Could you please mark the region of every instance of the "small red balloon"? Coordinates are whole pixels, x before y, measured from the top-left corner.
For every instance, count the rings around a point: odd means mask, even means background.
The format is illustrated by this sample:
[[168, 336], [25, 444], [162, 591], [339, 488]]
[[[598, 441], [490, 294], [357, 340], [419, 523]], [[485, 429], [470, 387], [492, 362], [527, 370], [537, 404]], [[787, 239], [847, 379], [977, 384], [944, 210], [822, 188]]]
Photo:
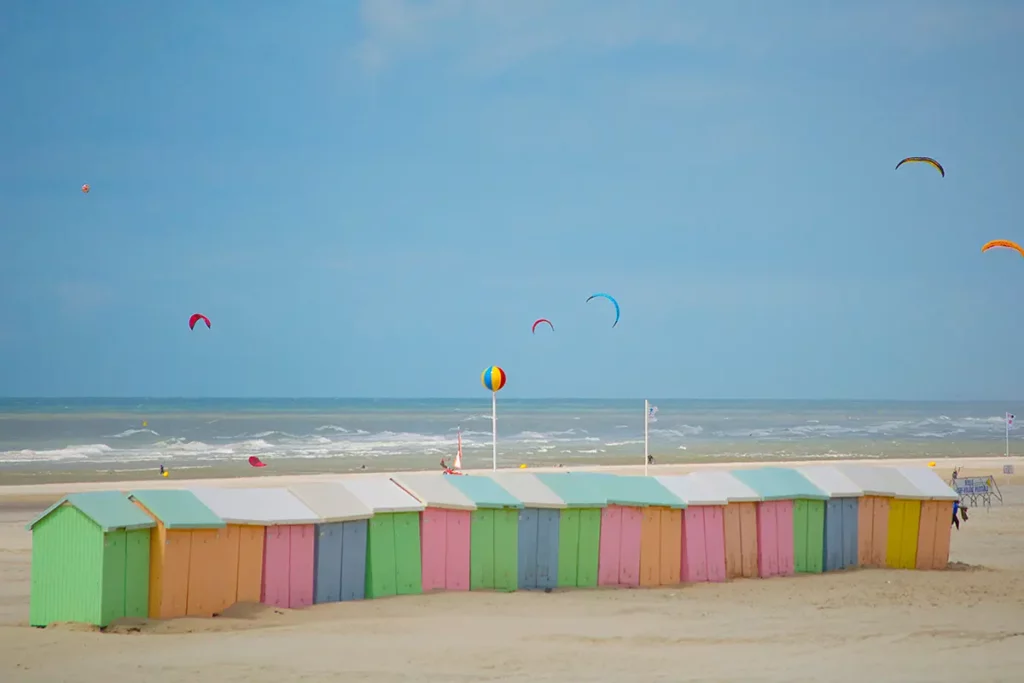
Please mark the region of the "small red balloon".
[[86, 194], [90, 192], [90, 187], [88, 184], [84, 184], [81, 189], [82, 192]]

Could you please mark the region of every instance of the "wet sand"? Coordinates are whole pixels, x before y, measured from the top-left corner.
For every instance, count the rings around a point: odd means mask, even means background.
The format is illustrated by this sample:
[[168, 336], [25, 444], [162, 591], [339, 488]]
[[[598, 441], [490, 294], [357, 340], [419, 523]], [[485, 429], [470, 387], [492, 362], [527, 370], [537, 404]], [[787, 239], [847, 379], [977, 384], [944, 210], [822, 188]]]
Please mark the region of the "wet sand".
[[[444, 681], [733, 681], [756, 682], [899, 680], [909, 682], [1019, 681], [1024, 665], [1024, 475], [1003, 476], [1003, 458], [968, 463], [961, 476], [995, 474], [1005, 503], [970, 511], [970, 521], [953, 534], [950, 569], [939, 572], [863, 570], [822, 575], [684, 586], [666, 589], [440, 594], [318, 606], [296, 611], [241, 604], [219, 618], [118, 625], [104, 633], [82, 626], [27, 627], [31, 539], [23, 524], [66, 491], [100, 488], [134, 488], [134, 483], [0, 487], [0, 681], [93, 683], [127, 675], [156, 683], [327, 681], [423, 682]], [[263, 477], [255, 480], [228, 480], [228, 485], [283, 485], [288, 479]], [[941, 474], [962, 463], [938, 462]], [[181, 480], [144, 483], [183, 486]], [[660, 473], [693, 467], [653, 468]], [[1018, 471], [1024, 470], [1022, 459], [1011, 459]]]

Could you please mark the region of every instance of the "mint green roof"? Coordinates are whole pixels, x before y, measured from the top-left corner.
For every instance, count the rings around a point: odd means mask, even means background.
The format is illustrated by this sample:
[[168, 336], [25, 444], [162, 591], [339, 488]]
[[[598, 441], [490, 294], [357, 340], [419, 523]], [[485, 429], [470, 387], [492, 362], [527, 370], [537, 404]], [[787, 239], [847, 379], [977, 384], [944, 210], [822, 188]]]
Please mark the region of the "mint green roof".
[[130, 529], [151, 528], [156, 525], [147, 514], [129, 500], [123, 493], [116, 491], [100, 491], [69, 494], [50, 507], [30, 522], [26, 527], [29, 531], [39, 522], [59, 507], [66, 504], [73, 506], [88, 517], [100, 527], [104, 533], [116, 529]]
[[772, 467], [748, 469], [743, 468], [730, 471], [733, 476], [751, 488], [765, 501], [805, 499], [818, 500], [827, 500], [829, 496], [796, 470], [790, 468]]
[[658, 506], [676, 508], [685, 508], [687, 504], [662, 485], [654, 477], [636, 476], [625, 476], [603, 473], [591, 473], [585, 472], [574, 475], [591, 478], [600, 489], [610, 504], [639, 507]]
[[131, 491], [130, 496], [146, 507], [168, 529], [208, 529], [225, 527], [226, 523], [201, 501], [192, 491], [184, 490], [166, 489], [162, 490], [147, 490]]
[[490, 478], [485, 476], [458, 475], [450, 475], [445, 479], [465, 494], [478, 508], [520, 508], [524, 507], [523, 503]]
[[593, 480], [588, 478], [584, 472], [582, 477], [574, 473], [537, 473], [536, 476], [539, 481], [549, 488], [571, 508], [602, 508], [607, 506], [608, 502], [600, 487], [596, 486]]

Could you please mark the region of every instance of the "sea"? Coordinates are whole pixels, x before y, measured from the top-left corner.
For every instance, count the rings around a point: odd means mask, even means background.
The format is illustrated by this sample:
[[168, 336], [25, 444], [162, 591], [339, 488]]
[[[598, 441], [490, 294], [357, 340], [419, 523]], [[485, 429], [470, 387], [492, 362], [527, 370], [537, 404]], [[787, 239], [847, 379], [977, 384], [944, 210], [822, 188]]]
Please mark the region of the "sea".
[[[279, 460], [306, 461], [305, 471], [369, 468], [435, 468], [441, 459], [454, 456], [460, 431], [466, 468], [492, 464], [492, 420], [490, 395], [477, 399], [0, 399], [0, 471], [98, 468], [109, 471], [158, 467], [200, 469], [235, 464], [244, 468], [253, 454], [270, 465]], [[989, 402], [958, 402], [709, 400], [653, 400], [657, 409], [648, 424], [649, 451], [658, 463], [752, 460], [990, 456], [1004, 453], [1007, 432], [1005, 416], [1014, 406]], [[496, 425], [499, 466], [643, 463], [645, 432], [644, 400], [552, 400], [502, 399], [499, 394]], [[1024, 452], [1021, 433], [1009, 430], [1010, 452]]]

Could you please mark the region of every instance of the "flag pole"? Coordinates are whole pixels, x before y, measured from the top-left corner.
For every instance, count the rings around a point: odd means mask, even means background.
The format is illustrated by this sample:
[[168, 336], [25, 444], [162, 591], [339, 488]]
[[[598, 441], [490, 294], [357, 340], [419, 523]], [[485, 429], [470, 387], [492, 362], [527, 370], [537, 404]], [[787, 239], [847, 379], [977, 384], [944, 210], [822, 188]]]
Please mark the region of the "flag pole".
[[496, 405], [496, 392], [492, 392], [492, 470], [497, 471], [497, 428]]
[[1009, 458], [1009, 438], [1010, 414], [1006, 412], [1005, 421], [1005, 440], [1006, 438], [1005, 456]]
[[649, 401], [645, 399], [644, 418], [644, 473], [646, 477], [648, 474], [649, 450], [649, 423], [650, 419], [649, 412]]

